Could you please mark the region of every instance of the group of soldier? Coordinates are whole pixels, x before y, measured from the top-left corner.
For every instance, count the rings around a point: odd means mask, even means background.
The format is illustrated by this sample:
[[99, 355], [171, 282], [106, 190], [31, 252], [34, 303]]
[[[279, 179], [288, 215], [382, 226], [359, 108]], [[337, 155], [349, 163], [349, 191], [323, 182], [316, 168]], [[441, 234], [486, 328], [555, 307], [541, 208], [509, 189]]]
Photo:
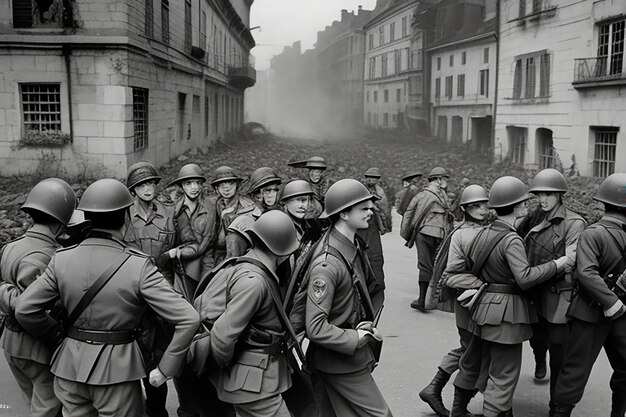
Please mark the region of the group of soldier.
[[29, 193], [21, 209], [32, 217], [33, 225], [19, 238], [0, 249], [0, 308], [4, 325], [0, 341], [8, 364], [34, 416], [166, 416], [167, 380], [172, 379], [179, 399], [178, 416], [392, 416], [370, 373], [377, 363], [382, 337], [375, 326], [382, 310], [384, 283], [381, 235], [391, 229], [389, 206], [379, 184], [380, 170], [373, 168], [364, 173], [364, 180], [342, 179], [332, 184], [324, 176], [326, 161], [314, 156], [291, 167], [306, 169], [305, 179], [284, 180], [270, 167], [260, 167], [249, 176], [247, 190], [241, 189], [245, 179], [227, 165], [215, 169], [210, 182], [214, 193], [205, 188], [206, 177], [198, 164], [185, 164], [163, 194], [156, 191], [162, 177], [151, 163], [141, 161], [129, 167], [126, 184], [111, 178], [94, 181], [78, 198], [68, 182], [54, 177], [39, 182]]
[[[581, 399], [593, 366], [603, 346], [613, 369], [609, 384], [612, 392], [611, 417], [624, 417], [626, 410], [626, 244], [626, 174], [618, 173], [608, 176], [599, 187], [594, 199], [604, 204], [604, 214], [598, 222], [588, 225], [584, 218], [564, 206], [563, 196], [568, 190], [567, 180], [559, 171], [552, 169], [539, 170], [530, 185], [529, 195], [522, 180], [511, 176], [499, 177], [491, 186], [488, 194], [482, 186], [466, 183], [458, 201], [452, 201], [446, 191], [449, 173], [439, 166], [428, 174], [428, 186], [420, 192], [419, 186], [406, 177], [405, 190], [399, 197], [397, 209], [403, 216], [400, 234], [410, 246], [417, 245], [419, 276], [419, 297], [410, 306], [421, 311], [437, 307], [446, 311], [454, 311], [461, 344], [444, 356], [433, 379], [419, 394], [438, 416], [464, 417], [473, 415], [466, 408], [478, 390], [483, 393], [483, 416], [513, 416], [512, 400], [520, 374], [523, 341], [529, 340], [535, 356], [535, 378], [542, 379], [546, 376], [546, 352], [549, 352], [550, 379], [548, 413], [550, 417], [570, 416], [574, 407]], [[443, 404], [441, 392], [453, 373], [457, 371], [452, 408], [449, 412]], [[537, 196], [537, 207], [529, 213], [529, 201], [532, 195]], [[463, 218], [454, 219], [455, 202]]]

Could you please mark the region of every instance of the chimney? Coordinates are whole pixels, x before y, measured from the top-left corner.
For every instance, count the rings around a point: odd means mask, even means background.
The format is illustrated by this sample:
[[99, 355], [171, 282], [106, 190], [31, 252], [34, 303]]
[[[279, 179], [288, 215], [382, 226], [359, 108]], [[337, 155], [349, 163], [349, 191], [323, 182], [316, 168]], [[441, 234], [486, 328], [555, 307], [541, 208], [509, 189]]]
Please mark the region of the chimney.
[[341, 18], [342, 22], [346, 17], [347, 19], [348, 11], [347, 9], [346, 9], [342, 9], [341, 12]]
[[358, 5], [358, 15], [360, 15], [362, 11], [362, 5]]

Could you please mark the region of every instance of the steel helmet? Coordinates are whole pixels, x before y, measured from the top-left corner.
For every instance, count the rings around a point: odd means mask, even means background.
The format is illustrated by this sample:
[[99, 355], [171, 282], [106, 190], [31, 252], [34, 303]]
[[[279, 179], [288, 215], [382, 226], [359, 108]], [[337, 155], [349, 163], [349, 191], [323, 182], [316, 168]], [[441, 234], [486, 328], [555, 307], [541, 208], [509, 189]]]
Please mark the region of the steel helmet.
[[529, 192], [533, 193], [540, 192], [567, 192], [568, 186], [566, 179], [560, 172], [551, 168], [540, 170], [537, 174], [536, 174], [531, 183], [531, 187]]
[[293, 158], [288, 161], [287, 165], [294, 168], [305, 168], [307, 163], [307, 161], [305, 158], [304, 160], [300, 158]]
[[272, 169], [268, 167], [262, 167], [255, 170], [251, 175], [249, 180], [250, 184], [249, 192], [253, 193], [268, 185], [273, 184], [280, 184], [282, 181], [280, 177], [278, 177]]
[[324, 158], [317, 156], [312, 156], [314, 157], [309, 158], [306, 163], [305, 168], [312, 169], [320, 169], [324, 170], [327, 169], [327, 165], [324, 159]]
[[341, 179], [330, 186], [325, 195], [325, 209], [320, 216], [321, 219], [327, 218], [359, 203], [369, 200], [377, 200], [381, 197], [371, 194], [365, 186], [359, 181], [352, 179]]
[[29, 193], [24, 204], [21, 206], [21, 210], [28, 213], [32, 210], [40, 212], [50, 216], [65, 225], [69, 222], [76, 204], [76, 194], [67, 182], [58, 178], [49, 178], [41, 181], [34, 186]]
[[278, 256], [284, 256], [292, 253], [299, 247], [295, 225], [288, 215], [281, 211], [277, 210], [270, 210], [259, 217], [245, 233], [255, 236], [263, 242], [272, 253]]
[[492, 186], [489, 195], [489, 206], [493, 208], [507, 207], [529, 199], [530, 197], [526, 190], [524, 183], [518, 178], [510, 176], [504, 176], [497, 179]]
[[226, 166], [219, 166], [214, 172], [214, 179], [211, 183], [212, 186], [216, 187], [219, 183], [229, 181], [235, 181], [239, 182], [243, 180], [243, 178], [237, 175], [232, 167]]
[[601, 184], [594, 199], [610, 205], [621, 207], [626, 207], [626, 173], [614, 173], [607, 177]]
[[447, 170], [445, 168], [441, 167], [434, 167], [430, 172], [427, 177], [429, 181], [433, 179], [445, 177], [445, 178], [449, 178], [449, 174]]
[[187, 164], [180, 168], [177, 178], [169, 184], [170, 186], [176, 184], [180, 185], [183, 181], [188, 180], [196, 179], [202, 181], [202, 182], [206, 181], [206, 177], [204, 176], [201, 168], [197, 164], [191, 163], [192, 164]]
[[469, 185], [463, 190], [460, 201], [459, 205], [465, 205], [480, 202], [488, 202], [489, 198], [486, 191], [482, 186], [475, 184]]
[[364, 174], [365, 177], [377, 178], [381, 178], [382, 176], [380, 172], [380, 169], [376, 167], [372, 167], [372, 168], [367, 169]]
[[400, 179], [403, 181], [410, 181], [415, 178], [417, 177], [421, 177], [423, 176], [422, 172], [418, 171], [413, 171], [408, 173], [407, 173]]
[[128, 189], [130, 190], [144, 182], [152, 180], [156, 181], [158, 183], [162, 177], [158, 175], [158, 174], [154, 166], [148, 162], [142, 161], [134, 164], [129, 167], [128, 172], [127, 181], [126, 181]]
[[293, 180], [285, 185], [282, 191], [280, 201], [283, 202], [289, 199], [300, 196], [309, 195], [309, 196], [314, 195], [314, 192], [312, 186], [308, 181], [302, 180]]
[[134, 200], [128, 189], [118, 180], [108, 178], [99, 180], [91, 184], [84, 192], [77, 208], [85, 212], [103, 213], [117, 211], [131, 206], [134, 202]]

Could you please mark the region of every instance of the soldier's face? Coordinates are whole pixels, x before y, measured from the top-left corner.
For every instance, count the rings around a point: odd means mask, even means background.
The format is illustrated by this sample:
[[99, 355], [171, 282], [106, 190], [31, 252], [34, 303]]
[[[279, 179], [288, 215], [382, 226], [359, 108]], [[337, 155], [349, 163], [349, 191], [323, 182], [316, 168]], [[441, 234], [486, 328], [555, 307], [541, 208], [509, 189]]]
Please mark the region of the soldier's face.
[[279, 190], [278, 186], [272, 185], [271, 186], [263, 187], [261, 190], [262, 196], [264, 203], [268, 206], [272, 206], [276, 204], [278, 192]]
[[469, 215], [474, 218], [478, 220], [484, 220], [489, 211], [488, 206], [486, 202], [479, 202], [477, 203], [473, 203], [468, 205], [466, 210]]
[[186, 180], [182, 182], [182, 187], [185, 194], [189, 199], [194, 200], [199, 197], [202, 187], [202, 181], [195, 179], [190, 180]]
[[447, 189], [448, 185], [448, 183], [447, 178], [443, 177], [438, 180], [439, 182], [439, 187], [444, 190]]
[[309, 173], [308, 173], [310, 181], [314, 183], [318, 183], [321, 179], [321, 178], [323, 171], [322, 169], [312, 168], [314, 169], [309, 169]]
[[296, 218], [300, 219], [304, 218], [308, 209], [310, 202], [310, 196], [299, 196], [290, 199], [284, 202], [286, 208], [289, 214]]
[[156, 196], [156, 181], [147, 181], [136, 186], [135, 186], [133, 190], [137, 197], [142, 200], [147, 202], [151, 202]]
[[548, 212], [555, 208], [559, 202], [559, 196], [557, 193], [549, 192], [537, 192], [537, 196], [539, 200], [542, 211]]
[[354, 230], [365, 229], [369, 226], [369, 221], [372, 216], [372, 211], [374, 207], [374, 203], [370, 200], [357, 204], [350, 209], [345, 211], [340, 214], [340, 218], [346, 222], [347, 226]]
[[233, 181], [225, 181], [220, 183], [219, 183], [217, 187], [217, 190], [220, 196], [225, 199], [229, 199], [233, 197], [234, 197], [235, 194], [237, 189], [237, 182]]
[[365, 177], [365, 179], [366, 185], [370, 186], [374, 186], [375, 185], [379, 182], [379, 178], [371, 177]]

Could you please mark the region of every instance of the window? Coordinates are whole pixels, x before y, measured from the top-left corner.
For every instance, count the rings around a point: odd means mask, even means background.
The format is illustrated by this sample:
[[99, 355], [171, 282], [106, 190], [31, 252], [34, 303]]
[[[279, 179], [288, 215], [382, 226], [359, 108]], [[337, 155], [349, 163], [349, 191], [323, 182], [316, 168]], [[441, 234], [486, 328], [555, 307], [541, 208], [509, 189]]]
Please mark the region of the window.
[[206, 39], [207, 21], [207, 17], [206, 12], [202, 12], [202, 22], [200, 30], [200, 45], [199, 45], [203, 50], [207, 50]]
[[384, 32], [384, 26], [381, 26], [379, 29], [379, 45], [383, 45], [385, 43]]
[[489, 48], [485, 48], [483, 52], [483, 63], [485, 64], [489, 63]]
[[451, 68], [454, 64], [454, 55], [450, 55], [449, 58], [449, 65]]
[[383, 127], [388, 127], [388, 113], [384, 112], [386, 113], [383, 113]]
[[381, 73], [381, 77], [383, 77], [387, 76], [387, 53], [383, 53], [385, 54], [382, 54]]
[[58, 27], [71, 26], [73, 18], [70, 14], [64, 15], [63, 10], [62, 1], [44, 0], [13, 0], [11, 1], [6, 1], [7, 5], [3, 9], [13, 10], [13, 28], [17, 28]]
[[366, 103], [369, 103], [370, 99], [370, 94], [368, 90], [366, 93]]
[[461, 57], [461, 65], [466, 65], [466, 52], [462, 52]]
[[192, 43], [192, 37], [191, 14], [191, 0], [185, 0], [184, 23], [184, 50], [189, 53], [191, 51]]
[[395, 22], [391, 22], [393, 23], [390, 23], [390, 42], [393, 42], [395, 39]]
[[369, 34], [368, 41], [370, 50], [374, 48], [374, 36], [373, 34]]
[[[515, 63], [513, 93], [513, 99], [521, 99], [542, 98], [549, 97], [550, 93], [550, 53], [540, 52], [517, 57]], [[538, 91], [537, 90], [537, 77], [539, 76]]]
[[162, 0], [161, 5], [161, 18], [162, 40], [164, 43], [169, 44], [170, 40], [169, 19], [169, 0]]
[[145, 25], [144, 32], [147, 37], [152, 38], [154, 35], [154, 19], [153, 0], [145, 0]]
[[519, 17], [524, 17], [526, 14], [526, 0], [519, 0]]
[[435, 98], [438, 99], [440, 98], [441, 94], [441, 80], [440, 78], [436, 78], [435, 81]]
[[447, 99], [451, 99], [453, 94], [452, 92], [453, 90], [453, 77], [451, 76], [447, 76], [445, 79], [445, 95]]
[[457, 76], [457, 96], [463, 97], [465, 92], [465, 74], [461, 74]]
[[538, 128], [536, 131], [537, 144], [538, 160], [538, 168], [540, 169], [553, 168], [554, 164], [554, 158], [553, 133], [550, 129], [542, 128]]
[[148, 90], [141, 88], [132, 88], [133, 96], [133, 115], [134, 137], [134, 149], [135, 151], [147, 148], [148, 144]]
[[205, 96], [204, 105], [204, 135], [205, 137], [209, 136], [209, 129], [210, 109], [210, 101], [208, 96]]
[[399, 103], [401, 102], [402, 89], [396, 89], [396, 102]]
[[605, 177], [614, 173], [615, 171], [616, 148], [618, 128], [609, 127], [598, 127], [593, 129], [593, 133], [595, 133], [594, 154], [593, 163], [593, 175], [596, 177]]
[[407, 35], [408, 31], [407, 27], [408, 23], [407, 24], [408, 20], [407, 16], [403, 16], [405, 17], [402, 17], [402, 29], [401, 27], [402, 33], [402, 37], [408, 36]]
[[375, 78], [375, 57], [371, 58], [370, 57], [369, 66], [369, 78], [371, 79]]
[[377, 103], [378, 101], [378, 92], [376, 91], [373, 92], [373, 97], [374, 103]]
[[524, 165], [525, 161], [527, 131], [527, 129], [514, 126], [507, 126], [507, 130], [509, 142], [509, 156], [512, 162], [522, 165]]
[[389, 99], [389, 90], [385, 89], [384, 92], [384, 102], [387, 103], [388, 103]]
[[394, 73], [397, 74], [401, 71], [401, 50], [398, 49], [394, 51]]
[[33, 130], [42, 132], [45, 131], [61, 131], [60, 83], [52, 84], [20, 84], [21, 94], [23, 129], [25, 131]]
[[479, 94], [483, 96], [488, 97], [489, 89], [489, 70], [481, 70], [480, 72], [479, 89]]
[[621, 74], [623, 69], [624, 41], [624, 32], [626, 20], [620, 20], [620, 21], [604, 24], [600, 26], [599, 31], [598, 60], [596, 71], [597, 76], [608, 75]]
[[438, 72], [441, 68], [441, 57], [437, 57], [436, 62], [436, 68]]
[[532, 11], [534, 13], [541, 11], [541, 4], [543, 0], [533, 0]]

